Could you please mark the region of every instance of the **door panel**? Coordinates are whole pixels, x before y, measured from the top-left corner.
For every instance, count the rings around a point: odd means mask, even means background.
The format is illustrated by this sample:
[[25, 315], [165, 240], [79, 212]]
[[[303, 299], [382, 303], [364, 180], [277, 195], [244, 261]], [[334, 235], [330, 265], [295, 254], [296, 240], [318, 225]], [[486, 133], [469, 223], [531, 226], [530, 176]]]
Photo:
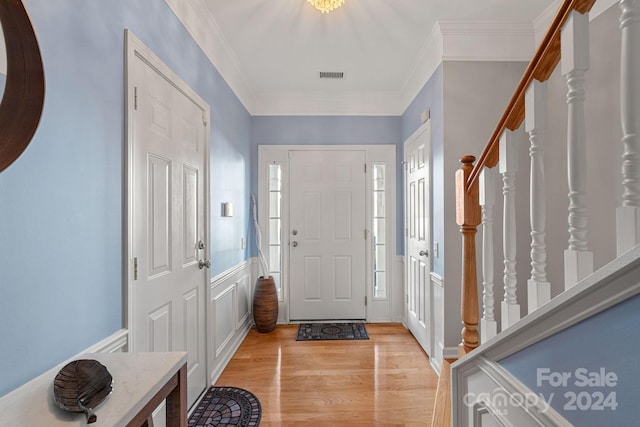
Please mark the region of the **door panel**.
[[298, 151], [290, 153], [290, 181], [291, 189], [290, 212], [290, 266], [290, 319], [295, 320], [317, 320], [362, 319], [366, 318], [365, 299], [365, 280], [366, 274], [365, 249], [365, 155], [363, 151]]
[[209, 270], [200, 268], [198, 261], [206, 256], [206, 250], [201, 249], [197, 242], [206, 242], [204, 179], [207, 159], [204, 150], [206, 131], [202, 109], [172, 83], [145, 62], [136, 57], [131, 75], [136, 89], [136, 104], [132, 117], [132, 179], [133, 183], [132, 208], [132, 255], [137, 261], [139, 275], [131, 282], [132, 312], [132, 351], [188, 351], [188, 401], [191, 405], [206, 386], [206, 346], [205, 293]]
[[406, 223], [408, 230], [406, 246], [407, 269], [406, 280], [406, 289], [408, 294], [407, 319], [409, 328], [427, 354], [432, 355], [433, 346], [432, 319], [434, 315], [432, 304], [432, 291], [431, 287], [429, 250], [430, 246], [430, 224], [429, 179], [430, 175], [428, 158], [429, 126], [425, 126], [405, 143], [406, 180], [405, 184], [406, 204]]

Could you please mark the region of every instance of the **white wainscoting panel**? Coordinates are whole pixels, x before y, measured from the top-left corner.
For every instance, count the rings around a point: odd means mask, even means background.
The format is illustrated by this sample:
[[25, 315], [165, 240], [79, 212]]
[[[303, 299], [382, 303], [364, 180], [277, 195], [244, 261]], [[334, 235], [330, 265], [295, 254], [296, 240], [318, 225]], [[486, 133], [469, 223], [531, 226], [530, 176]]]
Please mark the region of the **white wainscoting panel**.
[[233, 336], [235, 331], [235, 327], [234, 302], [236, 294], [236, 288], [234, 283], [216, 295], [211, 298], [211, 303], [213, 327], [214, 335], [213, 339], [214, 349], [214, 357], [217, 359]]
[[433, 354], [430, 358], [430, 362], [434, 370], [439, 373], [444, 354], [444, 285], [442, 277], [435, 273], [431, 272], [430, 277], [430, 288], [432, 292], [432, 305], [434, 312], [432, 322], [432, 330], [433, 334], [432, 341]]
[[253, 324], [252, 310], [253, 282], [252, 278], [253, 260], [247, 260], [213, 278], [210, 285], [210, 299], [208, 309], [209, 335], [208, 339], [209, 353], [209, 368], [211, 384], [215, 383]]
[[236, 329], [240, 329], [250, 318], [252, 314], [252, 290], [250, 276], [244, 275], [236, 284], [237, 306], [237, 312]]
[[406, 324], [405, 313], [406, 315], [405, 304], [405, 293], [404, 276], [405, 266], [404, 264], [405, 260], [404, 256], [397, 256], [393, 258], [392, 273], [393, 280], [392, 285], [392, 300], [391, 321]]

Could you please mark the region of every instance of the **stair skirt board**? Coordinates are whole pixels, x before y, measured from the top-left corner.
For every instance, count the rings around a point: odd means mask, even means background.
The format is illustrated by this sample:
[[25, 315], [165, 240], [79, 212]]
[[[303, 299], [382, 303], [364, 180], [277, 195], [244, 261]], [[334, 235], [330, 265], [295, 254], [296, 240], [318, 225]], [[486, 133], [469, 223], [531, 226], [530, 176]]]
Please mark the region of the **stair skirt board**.
[[543, 398], [531, 390], [498, 364], [483, 357], [479, 357], [462, 367], [458, 374], [458, 381], [454, 387], [458, 392], [451, 398], [456, 400], [457, 413], [454, 417], [454, 425], [468, 425], [472, 426], [493, 425], [513, 425], [521, 427], [546, 425], [561, 426], [571, 426], [573, 425], [551, 407]]

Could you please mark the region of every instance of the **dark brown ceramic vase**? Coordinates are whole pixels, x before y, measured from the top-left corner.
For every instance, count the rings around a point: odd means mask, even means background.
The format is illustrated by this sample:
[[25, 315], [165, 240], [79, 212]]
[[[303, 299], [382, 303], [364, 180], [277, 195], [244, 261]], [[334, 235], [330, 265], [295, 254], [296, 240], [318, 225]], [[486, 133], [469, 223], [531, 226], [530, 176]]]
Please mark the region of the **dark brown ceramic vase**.
[[256, 282], [253, 301], [253, 312], [255, 325], [258, 332], [266, 333], [274, 330], [276, 326], [278, 315], [278, 299], [274, 281], [272, 276], [265, 278], [261, 275]]

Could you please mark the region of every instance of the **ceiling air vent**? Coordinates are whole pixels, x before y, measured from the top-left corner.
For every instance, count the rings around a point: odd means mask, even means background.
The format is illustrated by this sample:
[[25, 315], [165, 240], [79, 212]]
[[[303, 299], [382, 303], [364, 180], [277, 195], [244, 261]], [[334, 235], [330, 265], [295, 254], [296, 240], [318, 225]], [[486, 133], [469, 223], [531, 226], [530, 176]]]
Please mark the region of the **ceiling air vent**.
[[319, 74], [319, 78], [322, 79], [343, 79], [344, 77], [344, 72], [338, 72], [320, 71]]

